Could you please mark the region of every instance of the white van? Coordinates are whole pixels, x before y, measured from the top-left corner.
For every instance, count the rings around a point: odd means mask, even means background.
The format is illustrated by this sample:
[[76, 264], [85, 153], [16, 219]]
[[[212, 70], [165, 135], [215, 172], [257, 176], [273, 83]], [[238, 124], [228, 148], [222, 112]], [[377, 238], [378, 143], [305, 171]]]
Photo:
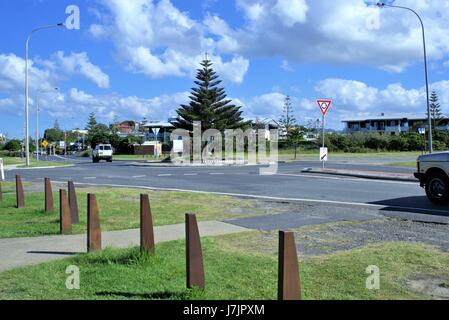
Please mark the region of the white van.
[[113, 150], [111, 145], [109, 144], [98, 144], [92, 153], [92, 159], [93, 163], [97, 163], [101, 160], [105, 160], [108, 162], [112, 162], [113, 158]]

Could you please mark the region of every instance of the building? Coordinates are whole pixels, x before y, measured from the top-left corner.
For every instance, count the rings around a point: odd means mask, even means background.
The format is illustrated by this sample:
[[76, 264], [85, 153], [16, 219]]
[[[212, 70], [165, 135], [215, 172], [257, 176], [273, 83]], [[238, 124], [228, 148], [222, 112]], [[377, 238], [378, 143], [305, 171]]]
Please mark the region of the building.
[[137, 136], [141, 135], [140, 129], [140, 125], [138, 122], [130, 120], [129, 120], [114, 124], [113, 127], [116, 131], [118, 136], [122, 137], [126, 137], [130, 135], [134, 135]]
[[141, 124], [141, 128], [143, 132], [145, 141], [157, 141], [166, 144], [170, 143], [170, 136], [171, 132], [175, 129], [174, 125], [170, 122], [174, 120], [169, 118], [167, 122], [161, 121], [149, 121]]
[[[370, 117], [356, 117], [344, 120], [342, 121], [345, 125], [344, 133], [367, 132], [375, 132], [385, 134], [398, 134], [402, 132], [417, 132], [418, 128], [421, 128], [427, 126], [427, 114], [386, 114], [382, 113], [382, 115]], [[445, 116], [438, 124], [437, 128], [441, 130], [449, 130], [449, 117]]]

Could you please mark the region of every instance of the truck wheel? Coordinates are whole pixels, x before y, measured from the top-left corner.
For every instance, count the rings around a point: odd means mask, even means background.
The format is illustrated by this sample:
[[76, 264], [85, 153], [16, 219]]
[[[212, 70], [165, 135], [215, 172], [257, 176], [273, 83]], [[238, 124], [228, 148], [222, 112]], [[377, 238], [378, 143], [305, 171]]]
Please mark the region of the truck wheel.
[[449, 178], [441, 173], [431, 173], [428, 178], [426, 182], [425, 189], [427, 196], [433, 203], [438, 204], [445, 204], [449, 202]]
[[93, 157], [92, 159], [93, 163], [98, 163], [99, 161], [97, 158]]

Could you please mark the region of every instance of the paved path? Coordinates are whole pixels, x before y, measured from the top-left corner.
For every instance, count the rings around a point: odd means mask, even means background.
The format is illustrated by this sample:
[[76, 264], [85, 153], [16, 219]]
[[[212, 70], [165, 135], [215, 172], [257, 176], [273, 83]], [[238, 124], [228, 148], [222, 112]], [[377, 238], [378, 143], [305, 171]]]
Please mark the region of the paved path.
[[[53, 260], [62, 259], [74, 254], [85, 253], [87, 244], [87, 237], [84, 233], [80, 235], [58, 236], [50, 236], [26, 238], [0, 239], [0, 272], [17, 267], [33, 265]], [[139, 245], [140, 237], [140, 229], [131, 229], [133, 230], [102, 232], [102, 238], [103, 248], [109, 247], [120, 248], [125, 248]], [[250, 230], [239, 226], [217, 221], [199, 222], [200, 236], [214, 236], [244, 232]], [[154, 228], [156, 243], [183, 239], [185, 238], [185, 224], [175, 224], [177, 225], [160, 226]]]

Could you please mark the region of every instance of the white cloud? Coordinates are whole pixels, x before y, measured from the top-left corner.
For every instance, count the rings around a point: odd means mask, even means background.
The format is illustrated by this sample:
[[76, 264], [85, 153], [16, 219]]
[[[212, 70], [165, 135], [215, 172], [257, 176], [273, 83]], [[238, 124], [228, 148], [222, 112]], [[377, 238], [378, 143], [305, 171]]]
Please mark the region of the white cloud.
[[69, 55], [65, 56], [63, 51], [59, 51], [53, 56], [53, 60], [61, 67], [63, 71], [69, 74], [79, 74], [85, 77], [91, 81], [95, 84], [100, 88], [109, 88], [110, 81], [109, 80], [109, 76], [102, 71], [101, 68], [91, 63], [88, 56], [86, 52], [76, 53], [72, 53]]
[[[364, 0], [306, 0], [302, 1], [290, 0], [236, 0], [237, 5], [244, 13], [247, 21], [242, 27], [226, 28], [211, 28], [210, 31], [218, 37], [217, 43], [232, 43], [232, 46], [220, 45], [220, 49], [227, 53], [240, 54], [246, 57], [280, 57], [291, 62], [300, 63], [315, 62], [319, 63], [362, 64], [381, 68], [393, 72], [401, 72], [409, 65], [422, 59], [422, 43], [421, 28], [417, 17], [410, 12], [398, 9], [385, 8], [380, 11], [367, 6]], [[449, 54], [449, 0], [403, 0], [400, 4], [414, 8], [422, 15], [426, 28], [429, 59], [438, 60]], [[378, 26], [372, 24], [373, 21], [379, 22]]]
[[[144, 74], [150, 77], [155, 78], [170, 76], [191, 77], [195, 72], [206, 51], [210, 54], [212, 60], [218, 69], [222, 66], [227, 66], [221, 70], [231, 70], [238, 71], [237, 75], [230, 72], [223, 72], [222, 76], [224, 80], [241, 83], [250, 63], [240, 55], [235, 55], [228, 61], [223, 61], [223, 58], [216, 54], [216, 44], [207, 34], [207, 28], [203, 23], [190, 18], [188, 14], [179, 10], [168, 0], [155, 1], [149, 0], [137, 0], [129, 2], [118, 0], [104, 0], [100, 2], [107, 13], [101, 17], [99, 23], [93, 24], [90, 28], [91, 36], [111, 39], [115, 45], [118, 57], [130, 71]], [[210, 17], [204, 22], [217, 32], [225, 33], [227, 25], [221, 20]], [[235, 44], [231, 38], [224, 37], [219, 44], [221, 48], [229, 50], [235, 49]]]

